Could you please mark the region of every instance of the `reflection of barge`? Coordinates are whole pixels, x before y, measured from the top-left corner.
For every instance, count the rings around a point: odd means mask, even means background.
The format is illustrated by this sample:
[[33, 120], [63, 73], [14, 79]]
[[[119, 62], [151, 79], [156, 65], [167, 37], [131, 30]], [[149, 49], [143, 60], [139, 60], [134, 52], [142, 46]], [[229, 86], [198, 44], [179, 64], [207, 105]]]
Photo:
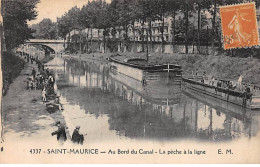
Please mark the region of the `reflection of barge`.
[[182, 78], [184, 79], [183, 80], [185, 88], [196, 91], [203, 94], [229, 102], [241, 106], [252, 109], [259, 109], [260, 107], [260, 98], [259, 96], [255, 96], [251, 94], [243, 92], [233, 90], [225, 88], [215, 86], [203, 83], [195, 80]]
[[121, 73], [128, 76], [138, 80], [141, 81], [145, 80], [144, 76], [144, 72], [155, 73], [153, 72], [168, 73], [174, 73], [175, 75], [180, 77], [181, 75], [182, 69], [180, 65], [169, 64], [155, 65], [149, 65], [145, 59], [138, 58], [125, 60], [123, 61], [119, 60], [114, 57], [119, 55], [115, 55], [115, 56], [108, 57], [111, 62], [111, 69], [119, 73]]
[[[160, 74], [160, 77], [155, 80], [151, 80], [144, 85], [140, 82], [132, 78], [127, 76], [120, 73], [110, 73], [111, 78], [113, 78], [116, 82], [121, 84], [120, 89], [132, 90], [133, 91], [142, 98], [157, 104], [174, 104], [179, 103], [182, 96], [181, 88], [181, 84], [176, 84], [175, 80], [171, 80], [169, 81], [163, 80], [164, 76]], [[148, 78], [147, 75], [146, 78]]]

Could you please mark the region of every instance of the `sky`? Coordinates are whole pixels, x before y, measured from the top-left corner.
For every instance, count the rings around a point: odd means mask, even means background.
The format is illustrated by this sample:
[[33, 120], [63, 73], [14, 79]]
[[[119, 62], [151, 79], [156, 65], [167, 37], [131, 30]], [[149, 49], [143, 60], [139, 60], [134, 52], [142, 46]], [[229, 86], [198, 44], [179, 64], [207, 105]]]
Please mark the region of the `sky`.
[[[30, 25], [38, 23], [43, 19], [45, 18], [49, 18], [53, 21], [56, 21], [56, 18], [61, 16], [70, 9], [75, 6], [80, 7], [84, 6], [83, 5], [88, 3], [88, 0], [40, 0], [36, 7], [36, 11], [38, 11], [38, 15], [36, 19], [29, 22], [27, 23]], [[106, 0], [106, 2], [110, 3], [112, 1], [110, 0]], [[93, 0], [89, 0], [91, 1]]]

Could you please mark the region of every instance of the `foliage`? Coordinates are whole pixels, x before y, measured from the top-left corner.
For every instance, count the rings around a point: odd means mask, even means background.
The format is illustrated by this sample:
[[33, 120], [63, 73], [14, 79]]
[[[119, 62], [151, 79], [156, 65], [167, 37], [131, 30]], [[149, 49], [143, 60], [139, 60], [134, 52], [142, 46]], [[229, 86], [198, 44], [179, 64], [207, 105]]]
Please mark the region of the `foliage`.
[[2, 10], [3, 22], [4, 31], [6, 47], [7, 49], [11, 49], [18, 46], [23, 43], [28, 39], [30, 38], [33, 31], [32, 29], [28, 27], [27, 22], [28, 21], [35, 19], [37, 15], [37, 12], [35, 11], [35, 7], [39, 0], [2, 0], [1, 2], [2, 6]]
[[[203, 45], [209, 45], [210, 42], [205, 43], [205, 39], [220, 42], [221, 40], [219, 12], [218, 7], [221, 5], [233, 4], [243, 2], [245, 0], [211, 0], [213, 1], [205, 0], [111, 0], [110, 5], [103, 0], [94, 0], [84, 5], [81, 9], [74, 7], [66, 13], [60, 18], [58, 20], [59, 35], [63, 37], [73, 29], [81, 30], [87, 28], [103, 29], [104, 40], [109, 37], [116, 38], [116, 32], [121, 32], [125, 33], [120, 35], [124, 38], [118, 39], [120, 42], [129, 41], [128, 32], [130, 26], [134, 34], [138, 30], [143, 44], [145, 44], [144, 38], [146, 33], [150, 38], [152, 41], [152, 32], [151, 21], [160, 20], [164, 24], [163, 17], [172, 16], [172, 32], [171, 30], [173, 43], [182, 43], [187, 47], [188, 45], [196, 43], [198, 46]], [[143, 28], [135, 29], [133, 25], [134, 22], [139, 22]], [[162, 42], [164, 40], [163, 35], [164, 31], [160, 28]], [[260, 2], [259, 0], [255, 0], [257, 6], [259, 6]]]
[[32, 29], [36, 30], [34, 31], [36, 32], [32, 34], [34, 38], [41, 39], [57, 39], [57, 24], [53, 22], [48, 18], [44, 18], [46, 19], [43, 19], [40, 23], [32, 25]]

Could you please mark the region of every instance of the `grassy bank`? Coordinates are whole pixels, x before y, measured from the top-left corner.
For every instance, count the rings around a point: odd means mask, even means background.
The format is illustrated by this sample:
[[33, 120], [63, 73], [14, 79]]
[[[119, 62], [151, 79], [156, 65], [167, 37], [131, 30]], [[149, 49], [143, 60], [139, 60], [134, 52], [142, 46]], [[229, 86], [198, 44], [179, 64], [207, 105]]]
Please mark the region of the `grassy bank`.
[[216, 56], [208, 55], [187, 55], [183, 54], [173, 55], [163, 55], [156, 54], [158, 55], [151, 56], [149, 61], [152, 63], [176, 63], [182, 66], [184, 70], [184, 74], [191, 74], [193, 70], [193, 72], [197, 72], [201, 74], [206, 73], [206, 75], [212, 75], [217, 76], [224, 79], [233, 80], [237, 80], [241, 74], [245, 77], [242, 81], [254, 84], [260, 84], [260, 79], [259, 75], [260, 71], [260, 60], [253, 58], [245, 58], [233, 57], [221, 55]]
[[20, 73], [23, 68], [25, 63], [24, 59], [21, 58], [17, 56], [16, 55], [13, 51], [6, 51], [8, 52], [3, 52], [2, 59], [2, 64], [3, 82], [3, 95], [6, 95], [7, 91], [9, 87], [9, 86], [13, 81]]
[[[183, 74], [192, 74], [192, 71], [201, 74], [206, 73], [206, 75], [213, 75], [224, 79], [233, 80], [237, 80], [241, 74], [244, 76], [243, 81], [248, 83], [260, 85], [260, 79], [259, 75], [260, 71], [260, 59], [254, 58], [245, 58], [225, 56], [224, 54], [219, 55], [215, 56], [210, 55], [190, 54], [177, 54], [155, 53], [151, 53], [149, 57], [149, 64], [159, 64], [170, 63], [177, 64], [181, 65], [184, 71]], [[106, 58], [117, 53], [93, 53], [91, 54], [73, 54], [72, 57], [79, 57], [84, 60], [85, 59], [92, 59], [97, 60], [106, 61]], [[122, 55], [117, 57], [117, 58], [122, 60], [132, 58], [142, 58], [146, 59], [146, 53], [137, 53], [126, 52], [118, 54]]]

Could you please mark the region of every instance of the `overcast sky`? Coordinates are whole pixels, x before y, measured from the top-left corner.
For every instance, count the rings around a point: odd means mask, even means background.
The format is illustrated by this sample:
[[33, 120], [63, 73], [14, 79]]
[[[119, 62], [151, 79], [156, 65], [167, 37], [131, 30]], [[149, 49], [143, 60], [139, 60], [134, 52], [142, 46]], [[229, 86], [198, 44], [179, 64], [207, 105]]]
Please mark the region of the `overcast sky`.
[[[75, 6], [80, 7], [81, 7], [85, 4], [87, 4], [88, 0], [40, 0], [40, 1], [37, 5], [37, 6], [36, 10], [38, 11], [38, 15], [36, 20], [33, 20], [27, 23], [30, 25], [38, 23], [44, 18], [49, 18], [53, 21], [56, 21], [56, 17], [60, 17], [71, 8]], [[106, 0], [106, 2], [110, 3], [112, 1], [110, 0]], [[93, 0], [89, 0], [91, 1]]]

